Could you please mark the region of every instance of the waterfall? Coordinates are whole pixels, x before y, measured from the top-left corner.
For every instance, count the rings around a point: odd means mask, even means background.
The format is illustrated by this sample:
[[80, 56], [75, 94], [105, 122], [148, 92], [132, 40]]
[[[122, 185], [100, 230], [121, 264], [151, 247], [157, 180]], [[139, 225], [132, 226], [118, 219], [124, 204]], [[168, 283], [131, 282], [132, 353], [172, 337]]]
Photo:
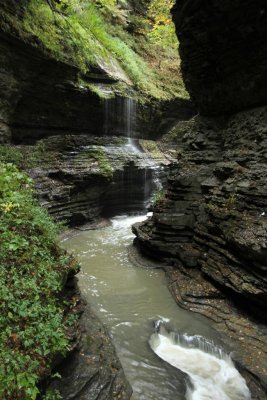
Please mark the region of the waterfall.
[[115, 135], [121, 135], [127, 138], [128, 146], [129, 150], [133, 152], [140, 152], [139, 148], [135, 144], [136, 140], [135, 139], [137, 115], [137, 103], [134, 99], [130, 98], [116, 98], [112, 99], [104, 99], [103, 116], [103, 129], [104, 135], [108, 136]]
[[141, 152], [135, 144], [133, 137], [134, 137], [134, 132], [136, 125], [137, 108], [137, 104], [136, 101], [131, 98], [127, 98], [125, 99], [124, 108], [124, 116], [126, 128], [125, 130], [127, 135], [128, 145], [130, 149], [134, 152]]
[[104, 101], [104, 125], [103, 129], [104, 133], [106, 136], [109, 135], [109, 129], [110, 131], [109, 124], [109, 117], [110, 111], [109, 113], [110, 100], [109, 102], [106, 98]]
[[167, 331], [159, 320], [156, 325], [156, 332], [152, 334], [149, 343], [151, 348], [157, 355], [165, 361], [188, 375], [190, 379], [190, 385], [187, 386], [186, 399], [189, 400], [247, 400], [251, 399], [250, 393], [245, 381], [235, 367], [229, 355], [224, 352], [221, 348], [200, 336], [191, 336]]
[[120, 177], [124, 178], [122, 183], [118, 188], [114, 184], [111, 190], [111, 199], [110, 208], [113, 209], [113, 203], [116, 207], [116, 201], [122, 205], [124, 202], [126, 212], [143, 211], [147, 208], [153, 192], [159, 189], [162, 169], [161, 171], [158, 161], [157, 163], [150, 154], [143, 152], [136, 137], [138, 135], [137, 122], [138, 106], [136, 101], [132, 98], [114, 97], [116, 98], [106, 99], [103, 104], [103, 131], [106, 136], [119, 136], [125, 138], [125, 144], [103, 146], [103, 149], [109, 158], [119, 163], [121, 159], [127, 160], [124, 163], [123, 171], [114, 178]]

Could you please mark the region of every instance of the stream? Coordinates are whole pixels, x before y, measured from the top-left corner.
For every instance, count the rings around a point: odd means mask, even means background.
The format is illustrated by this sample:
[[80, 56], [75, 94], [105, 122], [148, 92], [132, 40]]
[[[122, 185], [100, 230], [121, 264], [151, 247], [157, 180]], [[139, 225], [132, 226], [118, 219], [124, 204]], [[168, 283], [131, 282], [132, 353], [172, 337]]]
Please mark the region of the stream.
[[[132, 242], [131, 224], [144, 220], [146, 216], [124, 216], [113, 217], [110, 226], [97, 230], [81, 231], [64, 241], [65, 248], [72, 251], [77, 255], [82, 267], [79, 277], [79, 285], [83, 295], [108, 330], [127, 377], [133, 389], [131, 400], [181, 400], [185, 399], [200, 400], [204, 399], [219, 400], [241, 400], [250, 399], [250, 395], [244, 380], [234, 367], [229, 356], [212, 343], [218, 344], [218, 333], [210, 328], [206, 319], [179, 308], [173, 299], [166, 285], [164, 272], [160, 269], [138, 268], [129, 261], [127, 248]], [[179, 333], [179, 335], [170, 332], [170, 325], [172, 330]]]

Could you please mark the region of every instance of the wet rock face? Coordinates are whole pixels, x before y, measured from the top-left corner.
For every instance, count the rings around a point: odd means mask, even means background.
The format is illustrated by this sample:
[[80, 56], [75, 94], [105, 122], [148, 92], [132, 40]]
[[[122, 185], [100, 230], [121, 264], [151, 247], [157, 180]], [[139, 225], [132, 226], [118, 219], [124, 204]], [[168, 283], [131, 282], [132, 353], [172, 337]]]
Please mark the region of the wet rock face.
[[[63, 220], [73, 226], [77, 226], [87, 222], [94, 223], [101, 217], [108, 217], [127, 212], [145, 211], [150, 194], [158, 187], [155, 178], [166, 179], [166, 169], [170, 162], [159, 152], [154, 157], [141, 151], [135, 153], [127, 143], [127, 139], [106, 137], [101, 138], [78, 134], [62, 136], [52, 136], [39, 142], [35, 146], [23, 145], [17, 146], [26, 158], [29, 154], [36, 154], [34, 161], [36, 165], [27, 168], [29, 174], [34, 180], [38, 195], [40, 204], [47, 209], [56, 220]], [[38, 150], [42, 143], [42, 151]]]
[[57, 369], [61, 376], [61, 379], [57, 379], [52, 382], [50, 386], [53, 389], [58, 389], [64, 400], [69, 400], [73, 399], [77, 400], [96, 399], [102, 400], [106, 399], [119, 400], [129, 400], [132, 393], [132, 389], [127, 381], [122, 368], [108, 334], [103, 326], [92, 312], [89, 307], [86, 307], [81, 322], [82, 337], [79, 348], [72, 352], [66, 360]]
[[0, 106], [0, 142], [6, 142], [10, 139], [17, 143], [33, 142], [42, 137], [53, 134], [60, 134], [68, 132], [85, 132], [99, 135], [99, 121], [103, 116], [103, 108], [99, 99], [91, 92], [76, 84], [79, 71], [75, 68], [45, 57], [41, 52], [26, 45], [14, 38], [3, 35], [0, 39], [0, 50], [1, 78], [0, 91], [1, 95]]
[[[173, 267], [167, 268], [172, 291], [178, 303], [183, 307], [202, 314], [213, 320], [217, 328], [236, 342], [237, 359], [249, 373], [253, 392], [257, 393], [257, 385], [262, 387], [255, 399], [266, 399], [267, 385], [266, 352], [267, 345], [265, 308], [267, 299], [267, 140], [266, 132], [267, 107], [238, 113], [230, 118], [210, 118], [198, 117], [188, 122], [178, 124], [171, 136], [176, 138], [179, 165], [170, 175], [165, 198], [156, 205], [153, 216], [149, 221], [134, 226], [134, 232], [137, 236], [136, 243], [143, 253], [155, 258], [164, 260]], [[253, 376], [258, 376], [258, 383], [254, 380]], [[256, 323], [257, 318], [261, 324]]]
[[206, 115], [220, 115], [226, 113], [231, 113], [257, 105], [266, 104], [267, 98], [267, 76], [266, 72], [267, 56], [265, 49], [267, 44], [267, 6], [264, 0], [226, 1], [216, 0], [209, 2], [202, 0], [178, 0], [173, 10], [173, 16], [180, 44], [180, 53], [182, 60], [182, 69], [185, 85], [200, 112]]
[[[183, 307], [202, 314], [210, 318], [218, 329], [235, 342], [236, 358], [246, 371], [253, 398], [262, 400], [266, 398], [267, 388], [266, 347], [267, 342], [265, 306], [267, 298], [267, 161], [266, 155], [267, 147], [266, 126], [267, 122], [266, 59], [267, 9], [263, 0], [236, 2], [215, 0], [211, 2], [199, 1], [177, 0], [173, 15], [179, 40], [183, 74], [186, 86], [199, 112], [207, 117], [198, 116], [190, 121], [178, 124], [170, 134], [174, 145], [178, 150], [179, 167], [171, 172], [165, 197], [155, 206], [153, 217], [147, 222], [136, 225], [133, 229], [137, 237], [136, 244], [147, 255], [165, 260], [170, 266], [166, 268], [170, 281], [170, 286], [176, 300]], [[262, 108], [251, 108], [263, 104]]]
[[170, 175], [168, 189], [164, 200], [156, 206], [152, 220], [135, 228], [140, 244], [147, 252], [156, 253], [161, 257], [177, 259], [188, 267], [200, 267], [203, 273], [223, 287], [225, 286], [248, 300], [250, 309], [257, 313], [267, 302], [267, 277], [266, 273], [267, 245], [266, 239], [267, 235], [267, 187], [266, 158], [267, 142], [265, 134], [267, 119], [266, 107], [239, 114], [222, 123], [218, 121], [199, 118], [185, 125], [183, 135], [178, 145], [181, 151], [180, 166]]

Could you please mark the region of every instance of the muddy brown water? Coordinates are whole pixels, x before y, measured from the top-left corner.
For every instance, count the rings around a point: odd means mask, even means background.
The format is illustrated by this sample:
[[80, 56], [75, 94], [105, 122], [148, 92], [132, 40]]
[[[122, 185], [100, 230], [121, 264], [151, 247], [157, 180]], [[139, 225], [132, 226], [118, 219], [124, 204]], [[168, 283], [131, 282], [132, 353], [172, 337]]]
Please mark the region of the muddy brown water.
[[169, 321], [175, 331], [192, 335], [198, 334], [216, 342], [218, 334], [209, 327], [207, 320], [197, 315], [179, 308], [173, 299], [167, 287], [164, 273], [161, 269], [138, 268], [129, 261], [127, 248], [132, 242], [131, 224], [146, 218], [142, 216], [119, 216], [111, 220], [112, 225], [103, 229], [86, 231], [77, 231], [76, 235], [64, 240], [64, 247], [72, 251], [77, 255], [82, 267], [79, 277], [79, 284], [83, 295], [103, 323], [107, 327], [126, 375], [133, 389], [133, 394], [131, 400], [181, 400], [185, 398], [185, 376], [176, 369], [163, 361], [154, 354], [148, 344], [149, 339], [154, 330], [154, 321], [158, 320]]

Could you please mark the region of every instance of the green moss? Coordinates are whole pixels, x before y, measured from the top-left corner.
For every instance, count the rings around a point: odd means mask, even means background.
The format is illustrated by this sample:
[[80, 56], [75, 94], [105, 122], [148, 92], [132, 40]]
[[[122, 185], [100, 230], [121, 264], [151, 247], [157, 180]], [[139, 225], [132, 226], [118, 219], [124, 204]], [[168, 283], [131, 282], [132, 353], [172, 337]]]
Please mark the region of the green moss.
[[[104, 69], [111, 78], [124, 83], [120, 93], [127, 96], [127, 88], [132, 87], [138, 92], [138, 96], [142, 102], [148, 101], [152, 98], [160, 100], [169, 100], [176, 97], [189, 98], [184, 86], [180, 71], [180, 60], [178, 56], [176, 39], [168, 10], [173, 0], [161, 1], [161, 8], [156, 0], [151, 0], [152, 7], [149, 12], [141, 14], [130, 11], [126, 1], [117, 2], [112, 0], [63, 0], [59, 1], [29, 0], [23, 10], [19, 4], [14, 5], [18, 13], [12, 14], [7, 11], [0, 10], [0, 26], [3, 31], [19, 36], [21, 40], [43, 49], [58, 60], [77, 66], [80, 70], [83, 76], [90, 78], [90, 68], [97, 65]], [[93, 88], [101, 98], [104, 93], [99, 92]], [[155, 13], [155, 4], [159, 14]], [[145, 6], [147, 9], [148, 1]]]
[[115, 97], [115, 94], [113, 90], [110, 90], [110, 88], [105, 88], [103, 85], [101, 86], [97, 84], [91, 83], [86, 82], [81, 80], [81, 85], [87, 88], [92, 92], [96, 94], [99, 98], [109, 100], [107, 99], [111, 99]]
[[76, 268], [72, 260], [59, 246], [57, 242], [58, 227], [53, 222], [45, 210], [41, 209], [34, 198], [31, 179], [11, 164], [0, 163], [0, 216], [1, 220], [0, 231], [0, 378], [0, 398], [7, 400], [35, 400], [38, 393], [38, 382], [47, 373], [56, 354], [60, 353], [64, 354], [68, 349], [68, 341], [65, 334], [64, 311], [58, 299], [58, 295], [62, 289], [65, 277], [69, 270]]
[[193, 117], [191, 120], [187, 121], [181, 121], [176, 124], [164, 137], [164, 141], [167, 142], [174, 142], [176, 143], [182, 140], [183, 136], [190, 132], [193, 128], [195, 124], [195, 121]]
[[99, 169], [101, 174], [106, 177], [111, 179], [113, 175], [113, 170], [110, 164], [106, 154], [104, 150], [102, 148], [95, 146], [90, 146], [86, 151], [86, 155], [90, 158], [96, 161], [98, 164]]
[[56, 58], [63, 59], [67, 58], [73, 63], [79, 66], [81, 70], [85, 72], [90, 69], [90, 65], [95, 65], [105, 63], [109, 66], [116, 59], [120, 61], [124, 66], [126, 71], [131, 79], [138, 85], [142, 85], [144, 77], [140, 70], [146, 68], [144, 63], [139, 56], [134, 53], [129, 46], [118, 37], [114, 37], [108, 34], [109, 29], [97, 8], [91, 1], [73, 1], [66, 7], [64, 14], [52, 10], [47, 3], [41, 0], [33, 0], [29, 3], [24, 20], [24, 28], [29, 32], [38, 37], [45, 47], [51, 51]]

